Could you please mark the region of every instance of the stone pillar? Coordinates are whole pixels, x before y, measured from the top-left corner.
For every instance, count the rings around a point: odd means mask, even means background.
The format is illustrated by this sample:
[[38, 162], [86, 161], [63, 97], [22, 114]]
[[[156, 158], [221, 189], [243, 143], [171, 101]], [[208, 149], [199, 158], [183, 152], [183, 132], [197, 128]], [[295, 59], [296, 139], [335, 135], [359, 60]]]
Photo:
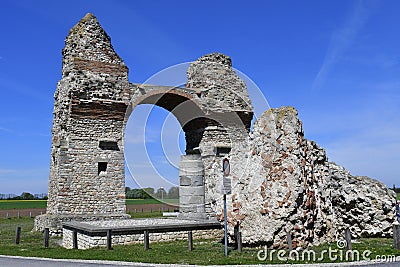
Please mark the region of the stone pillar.
[[181, 161], [179, 169], [180, 186], [179, 189], [179, 203], [180, 211], [179, 218], [186, 219], [206, 219], [207, 217], [205, 211], [205, 200], [204, 177], [204, 166], [200, 154], [190, 154], [181, 156]]

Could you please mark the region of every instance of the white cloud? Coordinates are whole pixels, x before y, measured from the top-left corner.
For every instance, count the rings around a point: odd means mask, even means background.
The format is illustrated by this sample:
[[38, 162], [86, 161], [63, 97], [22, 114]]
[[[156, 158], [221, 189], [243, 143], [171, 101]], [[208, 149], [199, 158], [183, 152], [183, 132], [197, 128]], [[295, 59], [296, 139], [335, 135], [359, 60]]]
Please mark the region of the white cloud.
[[10, 129], [3, 127], [0, 126], [0, 131], [9, 132], [7, 133], [12, 133], [14, 132]]
[[35, 132], [27, 132], [25, 131], [21, 132], [17, 132], [14, 130], [5, 127], [1, 127], [0, 125], [0, 131], [6, 132], [20, 137], [33, 137], [37, 136], [42, 137], [51, 137], [51, 134], [46, 134]]
[[346, 51], [353, 43], [359, 31], [360, 31], [367, 21], [373, 8], [366, 6], [363, 1], [357, 1], [354, 10], [345, 23], [344, 26], [336, 30], [332, 35], [328, 50], [323, 63], [319, 71], [314, 80], [312, 87], [313, 90], [317, 90], [321, 88], [325, 82], [328, 77], [331, 70], [337, 62], [343, 55]]

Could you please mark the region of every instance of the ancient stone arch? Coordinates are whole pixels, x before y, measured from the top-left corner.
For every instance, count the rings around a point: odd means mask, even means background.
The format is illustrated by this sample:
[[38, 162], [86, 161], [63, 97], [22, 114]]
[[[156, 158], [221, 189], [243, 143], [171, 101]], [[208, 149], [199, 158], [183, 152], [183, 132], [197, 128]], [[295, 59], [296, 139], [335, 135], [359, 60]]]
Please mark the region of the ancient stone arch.
[[204, 167], [224, 155], [219, 148], [232, 149], [247, 137], [253, 112], [245, 84], [232, 69], [230, 57], [217, 53], [204, 56], [192, 64], [188, 71], [188, 80], [186, 88], [129, 83], [128, 78], [128, 69], [112, 47], [110, 38], [92, 14], [87, 14], [80, 22], [71, 29], [66, 39], [63, 54], [62, 78], [58, 83], [55, 95], [51, 165], [49, 184], [49, 197], [46, 215], [38, 217], [36, 221], [36, 229], [42, 229], [46, 224], [55, 230], [60, 229], [62, 221], [75, 220], [91, 220], [128, 217], [125, 213], [124, 176], [124, 128], [131, 112], [138, 104], [154, 104], [171, 112], [179, 121], [185, 133], [186, 143], [186, 155], [183, 155], [180, 173], [181, 186], [180, 195], [181, 218], [205, 218], [213, 213], [209, 199], [205, 200], [207, 177], [212, 175], [213, 171]]

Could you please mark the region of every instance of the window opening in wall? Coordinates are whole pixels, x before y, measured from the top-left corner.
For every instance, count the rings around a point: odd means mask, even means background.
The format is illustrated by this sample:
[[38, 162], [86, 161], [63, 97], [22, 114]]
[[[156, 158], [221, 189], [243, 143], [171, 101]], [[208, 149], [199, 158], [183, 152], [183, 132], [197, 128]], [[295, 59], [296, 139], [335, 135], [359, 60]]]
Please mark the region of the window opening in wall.
[[103, 150], [111, 150], [118, 151], [120, 150], [118, 146], [117, 142], [113, 141], [99, 141], [99, 147]]
[[216, 155], [219, 156], [223, 156], [229, 154], [231, 150], [231, 147], [227, 146], [217, 146], [216, 149]]
[[107, 168], [107, 162], [98, 162], [98, 174], [99, 176], [101, 172], [106, 172]]

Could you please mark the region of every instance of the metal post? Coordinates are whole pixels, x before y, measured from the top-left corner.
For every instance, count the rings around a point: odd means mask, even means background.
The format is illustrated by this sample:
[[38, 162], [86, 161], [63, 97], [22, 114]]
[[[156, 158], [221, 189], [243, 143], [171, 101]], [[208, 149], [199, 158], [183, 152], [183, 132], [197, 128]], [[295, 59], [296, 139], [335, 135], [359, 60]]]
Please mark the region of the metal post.
[[44, 231], [44, 247], [47, 248], [49, 247], [49, 228], [45, 228]]
[[189, 251], [192, 251], [193, 249], [193, 238], [192, 231], [188, 231], [188, 247]]
[[393, 227], [394, 244], [394, 248], [398, 250], [400, 250], [400, 225], [398, 224], [394, 224]]
[[352, 250], [351, 237], [351, 233], [349, 228], [346, 228], [345, 231], [346, 248], [346, 250]]
[[224, 244], [225, 256], [228, 256], [228, 246], [227, 229], [227, 214], [226, 195], [225, 193], [223, 197], [224, 205]]
[[240, 226], [239, 221], [236, 226], [234, 228], [235, 244], [235, 249], [237, 249], [240, 254], [242, 251], [242, 241], [241, 237]]
[[234, 226], [234, 231], [235, 247], [233, 248], [237, 249], [238, 247], [238, 238], [239, 226], [238, 224]]
[[242, 241], [242, 236], [240, 230], [237, 234], [238, 242], [238, 246], [237, 248], [239, 253], [243, 252], [242, 251], [242, 246], [243, 248]]
[[224, 158], [222, 162], [223, 172], [222, 187], [224, 206], [224, 242], [225, 256], [228, 256], [228, 244], [227, 219], [227, 209], [226, 196], [227, 194], [231, 194], [231, 180], [228, 178], [230, 173], [230, 164], [228, 159]]
[[113, 230], [109, 229], [107, 231], [107, 248], [108, 250], [112, 250], [112, 231]]
[[19, 244], [20, 242], [21, 227], [18, 226], [16, 229], [16, 233], [15, 244]]
[[163, 191], [164, 193], [164, 189], [165, 188], [161, 187], [161, 191], [162, 197], [161, 195], [162, 199], [162, 203], [160, 204], [162, 204], [161, 209], [162, 214], [164, 211], [164, 196]]
[[145, 230], [144, 233], [144, 249], [147, 250], [149, 249], [149, 231]]

